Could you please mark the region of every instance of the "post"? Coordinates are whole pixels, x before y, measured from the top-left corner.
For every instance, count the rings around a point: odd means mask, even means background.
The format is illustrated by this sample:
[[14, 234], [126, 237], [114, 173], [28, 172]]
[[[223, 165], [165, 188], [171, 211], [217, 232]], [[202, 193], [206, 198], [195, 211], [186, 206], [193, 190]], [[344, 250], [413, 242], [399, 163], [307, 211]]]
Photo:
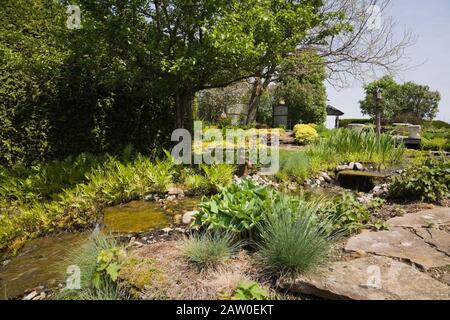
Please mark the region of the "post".
[[381, 133], [381, 108], [380, 104], [382, 97], [382, 93], [380, 88], [376, 88], [373, 93], [376, 109], [376, 132], [378, 137], [380, 137]]

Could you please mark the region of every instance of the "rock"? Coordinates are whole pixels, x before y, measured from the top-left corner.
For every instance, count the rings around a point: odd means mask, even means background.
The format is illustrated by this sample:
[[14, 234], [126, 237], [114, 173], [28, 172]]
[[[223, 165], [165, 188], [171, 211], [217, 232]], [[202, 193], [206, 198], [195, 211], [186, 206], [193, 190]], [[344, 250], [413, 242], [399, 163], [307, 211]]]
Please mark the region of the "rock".
[[440, 280], [442, 282], [450, 286], [450, 274], [446, 274], [442, 276]]
[[161, 230], [166, 233], [169, 233], [174, 229], [170, 228], [165, 228]]
[[364, 232], [349, 239], [344, 249], [351, 252], [356, 251], [363, 251], [377, 255], [404, 259], [412, 262], [420, 266], [426, 270], [430, 268], [439, 267], [450, 265], [450, 256], [436, 250], [411, 231], [400, 228], [394, 228], [388, 231], [372, 232]]
[[174, 188], [169, 188], [168, 193], [169, 196], [178, 196], [183, 194], [184, 196], [184, 192], [183, 190], [179, 188], [173, 187]]
[[170, 195], [165, 199], [168, 201], [173, 201], [177, 199], [177, 196], [175, 195]]
[[373, 196], [377, 197], [381, 197], [387, 195], [388, 193], [388, 184], [381, 184], [383, 185], [375, 186], [374, 189], [369, 193], [373, 194]]
[[194, 215], [198, 214], [200, 212], [195, 210], [194, 211], [190, 211], [185, 213], [184, 214], [182, 218], [182, 222], [187, 225], [191, 224], [195, 219]]
[[177, 232], [182, 233], [186, 233], [186, 230], [182, 228], [176, 227], [178, 228], [173, 229]]
[[33, 291], [27, 295], [25, 297], [24, 296], [22, 300], [32, 300], [37, 296], [38, 296], [39, 293], [37, 291]]
[[353, 170], [362, 171], [364, 171], [364, 167], [361, 163], [357, 162], [353, 163], [353, 167], [352, 165]]
[[415, 233], [420, 237], [427, 243], [430, 244], [438, 250], [445, 253], [450, 256], [450, 233], [446, 232], [442, 230], [429, 228], [418, 228], [420, 229], [415, 229]]
[[448, 286], [419, 271], [413, 267], [386, 257], [371, 256], [349, 261], [333, 262], [330, 267], [309, 277], [300, 277], [292, 281], [285, 280], [278, 285], [282, 288], [297, 293], [312, 295], [326, 299], [381, 300], [450, 300], [450, 291]]
[[7, 266], [10, 262], [12, 260], [9, 259], [4, 261], [3, 260], [2, 265], [3, 267]]
[[365, 194], [363, 195], [358, 197], [357, 199], [360, 203], [364, 204], [369, 203], [373, 200], [374, 196], [373, 194]]
[[155, 200], [155, 195], [153, 194], [149, 194], [145, 196], [144, 199], [146, 201], [151, 201]]
[[41, 293], [32, 299], [33, 300], [43, 300], [47, 297], [46, 296], [45, 292], [41, 292]]
[[333, 180], [332, 179], [328, 174], [329, 173], [323, 172], [322, 171], [321, 176], [327, 183], [332, 183]]
[[338, 172], [342, 171], [353, 170], [353, 168], [349, 165], [341, 165], [337, 166], [335, 171]]
[[436, 208], [406, 215], [401, 217], [396, 217], [387, 221], [387, 224], [392, 227], [404, 227], [413, 228], [424, 227], [428, 227], [432, 225], [450, 225], [450, 208], [446, 207], [436, 207]]

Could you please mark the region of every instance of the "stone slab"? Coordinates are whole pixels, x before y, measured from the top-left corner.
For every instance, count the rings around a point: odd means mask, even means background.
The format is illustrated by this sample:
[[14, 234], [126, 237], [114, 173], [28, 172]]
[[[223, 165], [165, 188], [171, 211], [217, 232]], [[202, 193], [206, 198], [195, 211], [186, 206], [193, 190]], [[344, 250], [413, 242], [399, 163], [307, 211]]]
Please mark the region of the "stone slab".
[[362, 251], [382, 256], [392, 257], [404, 259], [419, 265], [426, 270], [430, 268], [439, 267], [450, 265], [450, 257], [444, 253], [440, 252], [428, 244], [418, 236], [411, 231], [401, 228], [394, 228], [388, 231], [374, 232], [364, 232], [349, 239], [345, 247], [346, 250], [352, 252], [360, 252]]
[[400, 217], [396, 217], [391, 219], [387, 221], [387, 225], [394, 227], [407, 227], [411, 228], [428, 227], [434, 225], [450, 225], [450, 208], [446, 207], [439, 207], [432, 209], [410, 214]]
[[291, 281], [285, 280], [278, 283], [280, 287], [289, 291], [329, 299], [365, 300], [450, 300], [450, 287], [408, 265], [386, 257], [372, 256], [363, 258], [347, 261], [334, 262], [324, 270], [308, 277], [303, 276]]

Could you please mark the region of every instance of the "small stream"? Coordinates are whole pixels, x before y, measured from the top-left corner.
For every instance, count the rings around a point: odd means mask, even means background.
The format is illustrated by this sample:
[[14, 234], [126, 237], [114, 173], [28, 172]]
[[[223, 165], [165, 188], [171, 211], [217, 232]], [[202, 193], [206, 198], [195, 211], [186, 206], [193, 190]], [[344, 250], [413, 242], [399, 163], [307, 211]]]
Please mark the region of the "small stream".
[[[27, 290], [43, 285], [51, 286], [56, 284], [59, 279], [63, 279], [66, 264], [71, 253], [81, 247], [90, 236], [90, 233], [73, 233], [39, 238], [29, 241], [17, 256], [13, 258], [4, 266], [0, 268], [0, 299], [11, 299], [21, 295]], [[145, 232], [172, 226], [178, 224], [183, 212], [194, 210], [201, 198], [185, 198], [165, 203], [165, 209], [155, 202], [135, 201], [105, 209], [102, 227], [102, 231], [108, 234], [133, 234]]]

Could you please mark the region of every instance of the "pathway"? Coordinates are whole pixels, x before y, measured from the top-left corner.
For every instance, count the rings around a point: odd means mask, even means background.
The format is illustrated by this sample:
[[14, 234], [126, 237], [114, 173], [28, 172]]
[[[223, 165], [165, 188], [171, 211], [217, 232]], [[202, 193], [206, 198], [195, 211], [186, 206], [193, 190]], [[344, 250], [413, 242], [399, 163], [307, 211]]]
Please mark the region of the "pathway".
[[380, 299], [395, 300], [399, 299], [406, 300], [414, 299], [427, 300], [450, 299], [450, 208], [444, 207], [438, 207], [433, 209], [394, 218], [388, 221], [389, 231], [374, 232], [366, 231], [349, 239], [346, 244], [345, 250], [359, 257], [349, 261], [341, 261], [332, 263], [325, 269], [309, 277], [301, 277], [289, 282], [280, 283], [281, 287], [288, 288], [292, 291], [330, 299], [354, 299], [363, 300]]

